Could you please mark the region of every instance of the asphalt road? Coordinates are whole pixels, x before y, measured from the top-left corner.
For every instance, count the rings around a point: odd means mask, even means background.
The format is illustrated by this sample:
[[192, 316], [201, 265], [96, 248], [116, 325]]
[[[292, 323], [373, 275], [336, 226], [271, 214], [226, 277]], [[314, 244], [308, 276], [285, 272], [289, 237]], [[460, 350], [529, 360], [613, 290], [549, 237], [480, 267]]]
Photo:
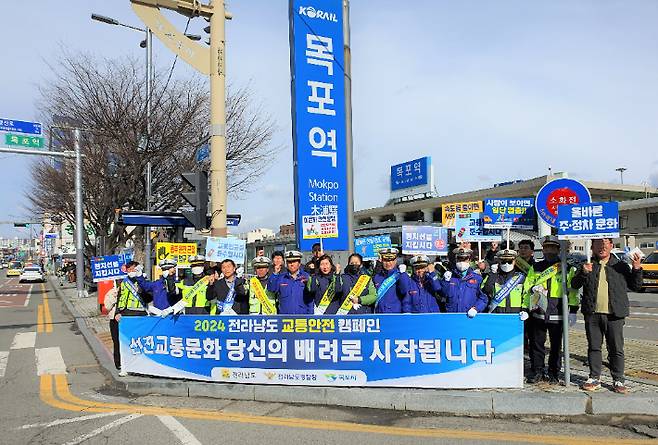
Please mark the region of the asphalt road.
[[0, 304], [0, 444], [186, 444], [249, 444], [266, 443], [270, 445], [299, 443], [328, 444], [352, 443], [380, 445], [429, 443], [436, 444], [497, 444], [501, 443], [566, 444], [574, 445], [596, 443], [636, 444], [651, 443], [647, 438], [628, 429], [606, 426], [514, 420], [457, 418], [362, 409], [346, 409], [273, 403], [149, 396], [135, 398], [109, 390], [95, 358], [77, 329], [71, 316], [46, 284], [18, 284], [16, 279], [7, 280], [2, 272], [0, 279], [0, 300], [11, 302]]

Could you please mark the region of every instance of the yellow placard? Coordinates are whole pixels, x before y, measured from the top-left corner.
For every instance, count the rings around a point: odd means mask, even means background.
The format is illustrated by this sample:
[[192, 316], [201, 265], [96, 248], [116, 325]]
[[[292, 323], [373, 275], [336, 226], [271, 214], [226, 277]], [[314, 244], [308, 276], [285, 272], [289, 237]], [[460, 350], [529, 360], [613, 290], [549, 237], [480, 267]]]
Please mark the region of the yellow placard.
[[442, 223], [443, 227], [454, 228], [455, 224], [456, 214], [461, 213], [472, 213], [483, 212], [483, 201], [471, 201], [469, 202], [462, 202], [443, 204], [441, 205], [442, 213]]
[[159, 242], [156, 245], [156, 255], [155, 262], [156, 264], [165, 259], [175, 259], [178, 267], [189, 267], [189, 257], [192, 256], [197, 255], [197, 247], [196, 243], [181, 243]]

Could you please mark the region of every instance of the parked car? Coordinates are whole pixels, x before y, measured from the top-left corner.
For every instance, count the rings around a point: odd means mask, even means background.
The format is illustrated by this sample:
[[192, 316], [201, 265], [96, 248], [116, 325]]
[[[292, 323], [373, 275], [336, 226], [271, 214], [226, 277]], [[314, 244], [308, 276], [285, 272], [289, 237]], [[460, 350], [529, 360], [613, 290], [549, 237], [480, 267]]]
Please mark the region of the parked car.
[[642, 263], [643, 275], [643, 281], [642, 285], [641, 292], [645, 292], [647, 289], [652, 290], [658, 289], [658, 249], [650, 254], [644, 259]]
[[25, 267], [20, 275], [19, 281], [20, 283], [27, 282], [45, 282], [44, 276], [39, 266], [28, 266], [30, 267]]

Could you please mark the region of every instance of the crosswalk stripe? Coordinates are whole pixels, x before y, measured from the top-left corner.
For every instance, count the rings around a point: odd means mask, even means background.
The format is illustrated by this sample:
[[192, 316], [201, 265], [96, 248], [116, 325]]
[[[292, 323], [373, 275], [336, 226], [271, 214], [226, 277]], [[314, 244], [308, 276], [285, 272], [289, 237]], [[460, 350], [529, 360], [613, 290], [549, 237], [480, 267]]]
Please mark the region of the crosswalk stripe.
[[79, 436], [71, 441], [68, 442], [64, 445], [77, 445], [110, 429], [131, 421], [137, 418], [142, 417], [142, 414], [130, 414], [130, 415], [123, 417], [112, 422], [102, 427], [96, 429], [86, 434]]
[[44, 427], [46, 428], [60, 425], [73, 423], [105, 417], [116, 416], [124, 413], [120, 411], [115, 412], [101, 413], [89, 415], [80, 416], [72, 418], [59, 419], [49, 422], [23, 425], [18, 429], [27, 429], [40, 427]]
[[17, 349], [21, 349], [34, 348], [36, 340], [36, 332], [20, 332], [15, 335], [13, 342], [10, 347], [11, 350]]
[[50, 347], [48, 348], [40, 348], [35, 349], [37, 372], [38, 376], [49, 374], [49, 375], [62, 374], [66, 374], [66, 367], [59, 347]]
[[4, 377], [6, 370], [8, 360], [9, 352], [10, 351], [0, 351], [0, 378]]
[[197, 440], [195, 436], [176, 419], [174, 417], [167, 415], [159, 415], [158, 418], [180, 441], [184, 445], [202, 445], [200, 441]]

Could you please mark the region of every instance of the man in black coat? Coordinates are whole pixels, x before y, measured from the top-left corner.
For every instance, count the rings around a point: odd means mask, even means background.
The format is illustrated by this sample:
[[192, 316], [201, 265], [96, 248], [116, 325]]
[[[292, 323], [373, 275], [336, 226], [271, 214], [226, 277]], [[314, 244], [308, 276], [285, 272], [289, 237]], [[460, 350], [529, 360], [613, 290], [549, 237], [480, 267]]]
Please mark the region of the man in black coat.
[[611, 373], [613, 378], [613, 391], [622, 394], [628, 393], [624, 381], [624, 346], [623, 329], [625, 317], [629, 315], [629, 304], [627, 289], [639, 291], [642, 284], [641, 258], [637, 255], [632, 256], [632, 267], [610, 254], [613, 246], [612, 239], [605, 238], [592, 241], [593, 262], [585, 263], [572, 280], [572, 287], [576, 289], [583, 287], [583, 295], [581, 301], [581, 310], [585, 319], [585, 327], [588, 343], [588, 359], [590, 370], [589, 379], [582, 385], [585, 391], [595, 391], [601, 387], [600, 381], [602, 362], [601, 346], [604, 337], [606, 342]]

